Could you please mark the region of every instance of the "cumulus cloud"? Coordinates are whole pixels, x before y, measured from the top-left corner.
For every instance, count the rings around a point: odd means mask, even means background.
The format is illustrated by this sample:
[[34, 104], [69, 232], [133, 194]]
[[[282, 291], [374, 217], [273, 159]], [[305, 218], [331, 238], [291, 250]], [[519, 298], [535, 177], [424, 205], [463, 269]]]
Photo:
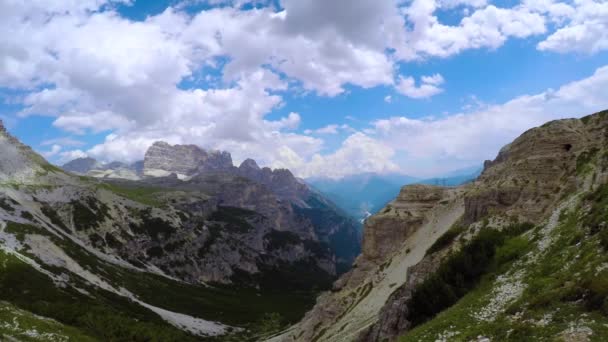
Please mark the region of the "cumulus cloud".
[[[269, 119], [269, 114], [285, 105], [286, 93], [291, 92], [330, 97], [344, 93], [348, 86], [367, 88], [386, 85], [411, 98], [428, 98], [443, 91], [441, 74], [425, 76], [418, 80], [398, 73], [398, 63], [435, 58], [445, 58], [469, 49], [497, 49], [510, 39], [547, 35], [537, 47], [542, 50], [559, 52], [578, 51], [592, 53], [606, 49], [606, 2], [587, 0], [563, 3], [550, 0], [527, 0], [511, 7], [499, 7], [482, 0], [417, 0], [411, 1], [283, 0], [278, 3], [258, 0], [254, 9], [246, 8], [241, 0], [206, 1], [213, 7], [194, 13], [183, 9], [190, 4], [183, 3], [140, 21], [122, 17], [115, 9], [115, 5], [129, 0], [61, 0], [57, 1], [0, 1], [0, 86], [23, 94], [17, 101], [22, 107], [19, 116], [42, 115], [52, 117], [54, 127], [78, 135], [106, 132], [106, 141], [85, 151], [65, 151], [79, 146], [58, 142], [50, 143], [49, 155], [58, 158], [87, 154], [103, 160], [138, 160], [153, 141], [164, 140], [174, 143], [192, 143], [233, 152], [235, 159], [253, 157], [268, 165], [290, 165], [303, 174], [319, 172], [346, 157], [351, 158], [352, 172], [394, 169], [393, 154], [377, 152], [388, 145], [385, 141], [340, 125], [324, 127], [301, 135], [296, 131], [307, 119], [296, 112], [285, 117]], [[336, 153], [323, 156], [324, 142], [321, 136], [345, 131], [351, 134]], [[437, 12], [457, 8], [468, 10], [458, 23], [450, 25], [441, 22]], [[358, 153], [377, 162], [376, 168], [354, 157]], [[355, 141], [368, 147], [356, 150]], [[336, 176], [339, 171], [327, 171]]]
[[309, 177], [317, 175], [322, 175], [332, 178], [339, 178], [350, 174], [362, 172], [372, 172], [383, 173], [399, 171], [399, 167], [392, 159], [395, 153], [393, 149], [389, 146], [380, 141], [360, 132], [356, 132], [345, 139], [340, 148], [333, 153], [325, 155], [318, 154], [314, 154], [309, 161], [287, 151], [283, 151], [288, 156], [283, 163], [276, 163], [276, 166], [298, 170], [298, 174], [302, 177]]
[[608, 86], [608, 65], [597, 70], [590, 77], [564, 85], [557, 90], [550, 90], [534, 95], [524, 95], [499, 105], [488, 106], [477, 111], [436, 118], [411, 119], [403, 116], [379, 120], [374, 123], [373, 137], [395, 150], [403, 152], [405, 156], [401, 163], [404, 167], [404, 171], [412, 173], [441, 173], [455, 168], [473, 165], [487, 159], [493, 159], [501, 147], [510, 142], [526, 130], [551, 120], [584, 115], [608, 108], [608, 100], [605, 90]]
[[416, 80], [412, 77], [406, 77], [400, 76], [395, 88], [400, 93], [408, 97], [418, 99], [429, 98], [443, 92], [443, 88], [438, 87], [444, 83], [443, 77], [439, 74], [437, 74], [430, 76], [422, 76], [421, 81], [419, 86], [416, 85]]
[[549, 35], [546, 39], [538, 44], [538, 49], [542, 50], [560, 52], [576, 52], [593, 53], [608, 49], [608, 2], [584, 1], [575, 1], [573, 6], [565, 4], [559, 4], [549, 1], [539, 8], [559, 19], [559, 23], [568, 20], [566, 24], [559, 28], [553, 33]]
[[355, 131], [353, 128], [346, 124], [339, 125], [337, 124], [332, 124], [325, 126], [314, 130], [310, 129], [305, 130], [304, 133], [308, 135], [314, 134], [319, 135], [333, 134], [337, 134], [341, 131], [353, 132]]

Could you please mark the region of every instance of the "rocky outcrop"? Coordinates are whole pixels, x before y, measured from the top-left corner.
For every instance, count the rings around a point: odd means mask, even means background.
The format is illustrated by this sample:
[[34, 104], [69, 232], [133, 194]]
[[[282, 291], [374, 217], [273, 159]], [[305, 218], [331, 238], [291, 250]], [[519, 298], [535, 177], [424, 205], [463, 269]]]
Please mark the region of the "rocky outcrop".
[[0, 120], [0, 182], [11, 182], [15, 184], [22, 183], [30, 183], [36, 180], [37, 175], [44, 173], [53, 168], [39, 155], [33, 151], [30, 147], [23, 144], [8, 132]]
[[446, 189], [438, 186], [422, 185], [409, 185], [403, 187], [397, 199], [382, 210], [378, 214], [371, 217], [367, 220], [363, 239], [362, 250], [363, 256], [369, 259], [375, 259], [390, 255], [396, 251], [408, 237], [422, 225], [425, 221], [427, 212], [433, 208], [436, 204], [444, 198]]
[[540, 127], [529, 130], [501, 150], [494, 161], [485, 163], [485, 169], [476, 182], [476, 186], [466, 198], [466, 213], [464, 219], [465, 223], [470, 224], [490, 215], [501, 214], [520, 217], [522, 220], [536, 222], [545, 217], [554, 205], [560, 193], [571, 191], [577, 186], [577, 165], [580, 155], [599, 148], [603, 139], [603, 130], [585, 124], [582, 120], [571, 119], [550, 122]]
[[156, 142], [148, 149], [144, 162], [129, 165], [118, 162], [100, 165], [85, 174], [98, 178], [136, 180], [153, 185], [187, 190], [193, 187], [214, 195], [221, 204], [251, 210], [266, 216], [276, 229], [292, 232], [305, 239], [312, 239], [328, 246], [336, 257], [332, 267], [325, 267], [331, 274], [335, 273], [336, 263], [342, 272], [349, 268], [360, 249], [359, 223], [351, 219], [320, 194], [311, 190], [305, 183], [297, 179], [289, 170], [281, 169], [260, 168], [253, 159], [246, 159], [238, 168], [233, 166], [230, 154], [226, 152], [208, 151], [194, 145], [171, 145], [164, 142]]
[[276, 337], [271, 341], [354, 341], [375, 321], [383, 306], [394, 291], [404, 284], [407, 278], [408, 269], [421, 261], [430, 245], [462, 216], [464, 208], [463, 197], [464, 189], [448, 188], [424, 185], [403, 186], [399, 196], [376, 215], [365, 222], [362, 253], [356, 260], [353, 268], [334, 283], [332, 291], [321, 295], [312, 311], [308, 312], [303, 320], [283, 335]]
[[231, 170], [233, 166], [230, 154], [226, 152], [214, 151], [207, 151], [195, 145], [171, 145], [165, 142], [160, 141], [154, 143], [147, 151], [144, 158], [144, 174], [147, 176], [165, 176], [174, 173], [184, 177], [188, 177], [200, 172], [221, 171]]
[[380, 311], [378, 317], [378, 322], [359, 335], [358, 342], [391, 341], [411, 328], [411, 323], [407, 318], [409, 313], [407, 305], [412, 296], [413, 291], [415, 287], [424, 281], [428, 275], [434, 273], [440, 266], [441, 256], [435, 254], [426, 256], [418, 263], [407, 270], [407, 281], [394, 292], [390, 296]]
[[[585, 118], [555, 121], [530, 130], [501, 150], [495, 160], [486, 162], [482, 174], [472, 183], [449, 189], [442, 188], [404, 187], [398, 198], [366, 222], [362, 254], [357, 259], [354, 269], [340, 278], [334, 285], [334, 292], [321, 296], [313, 310], [298, 325], [279, 337], [275, 341], [354, 341], [393, 341], [410, 329], [407, 304], [414, 288], [436, 270], [451, 250], [459, 247], [460, 238], [469, 239], [486, 226], [499, 228], [512, 222], [542, 223], [550, 216], [555, 217], [560, 200], [582, 189], [589, 188], [593, 182], [607, 182], [608, 160], [608, 112], [602, 112]], [[456, 222], [463, 230], [433, 253], [427, 254], [428, 248]], [[387, 279], [391, 279], [390, 291], [382, 292]], [[402, 278], [390, 278], [396, 273]]]
[[63, 170], [78, 174], [97, 178], [120, 179], [139, 180], [143, 175], [143, 169], [142, 162], [137, 162], [130, 164], [116, 161], [108, 163], [101, 163], [93, 158], [87, 157], [73, 160], [65, 164], [61, 167]]

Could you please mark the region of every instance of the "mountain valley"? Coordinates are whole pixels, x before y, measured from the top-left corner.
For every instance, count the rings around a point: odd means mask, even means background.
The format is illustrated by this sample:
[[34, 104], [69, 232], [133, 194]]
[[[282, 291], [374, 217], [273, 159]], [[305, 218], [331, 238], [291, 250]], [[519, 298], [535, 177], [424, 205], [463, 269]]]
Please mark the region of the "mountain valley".
[[65, 341], [132, 340], [167, 341], [209, 340], [226, 341], [512, 341], [531, 340], [601, 341], [608, 337], [607, 284], [608, 112], [602, 112], [582, 118], [554, 121], [530, 130], [502, 149], [494, 161], [487, 161], [479, 178], [456, 186], [413, 184], [403, 186], [395, 199], [365, 221], [361, 240], [359, 223], [314, 188], [293, 176], [290, 171], [261, 168], [250, 158], [236, 168], [228, 152], [206, 151], [197, 146], [154, 143], [143, 161], [131, 165], [82, 159], [64, 165], [65, 171], [50, 164], [3, 129], [0, 134], [0, 304], [0, 335], [26, 341]]

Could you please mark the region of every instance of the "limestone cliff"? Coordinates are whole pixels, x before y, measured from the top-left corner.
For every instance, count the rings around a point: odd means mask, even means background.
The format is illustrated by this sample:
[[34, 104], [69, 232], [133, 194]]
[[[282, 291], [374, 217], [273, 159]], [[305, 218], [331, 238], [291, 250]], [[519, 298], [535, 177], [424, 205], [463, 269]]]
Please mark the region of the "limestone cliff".
[[398, 198], [386, 206], [381, 212], [367, 220], [365, 224], [362, 253], [357, 259], [352, 270], [341, 277], [334, 285], [333, 290], [320, 296], [314, 309], [305, 316], [304, 320], [283, 334], [273, 339], [277, 341], [352, 341], [375, 320], [378, 313], [393, 291], [405, 283], [407, 270], [422, 259], [428, 247], [455, 222], [460, 218], [464, 210], [463, 189], [455, 188], [446, 188], [424, 185], [404, 186]]
[[[367, 221], [365, 225], [362, 253], [357, 259], [354, 269], [335, 282], [333, 291], [320, 296], [314, 309], [298, 324], [273, 339], [277, 341], [390, 341], [407, 332], [411, 327], [408, 304], [414, 290], [441, 266], [453, 250], [457, 251], [485, 229], [499, 230], [518, 222], [526, 222], [546, 228], [539, 231], [539, 248], [546, 249], [551, 240], [543, 234], [554, 228], [562, 210], [573, 202], [570, 198], [605, 184], [608, 179], [608, 112], [602, 112], [585, 118], [554, 121], [528, 131], [501, 150], [495, 160], [486, 162], [484, 171], [475, 182], [455, 188], [445, 188], [422, 186], [408, 186], [403, 188], [397, 199]], [[431, 340], [445, 340], [444, 335], [425, 337]], [[446, 331], [447, 337], [459, 333]], [[506, 296], [500, 300], [515, 300]]]

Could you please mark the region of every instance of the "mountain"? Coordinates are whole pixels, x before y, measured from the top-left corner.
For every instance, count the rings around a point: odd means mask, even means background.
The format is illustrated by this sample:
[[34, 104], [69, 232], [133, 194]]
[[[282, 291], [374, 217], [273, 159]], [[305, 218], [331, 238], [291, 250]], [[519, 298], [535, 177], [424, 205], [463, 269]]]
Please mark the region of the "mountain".
[[143, 161], [128, 164], [120, 162], [101, 163], [93, 158], [87, 157], [85, 158], [77, 158], [63, 165], [61, 168], [66, 171], [81, 175], [86, 175], [92, 177], [113, 179], [111, 178], [138, 180], [143, 176]]
[[433, 178], [425, 179], [418, 181], [418, 183], [423, 184], [443, 186], [457, 186], [469, 182], [474, 181], [482, 172], [483, 168], [475, 166], [450, 172], [442, 176]]
[[384, 175], [372, 173], [359, 174], [352, 175], [339, 179], [324, 178], [320, 177], [306, 179], [306, 182], [326, 196], [352, 216], [362, 220], [371, 214], [376, 212], [397, 195], [402, 185], [412, 183], [418, 179], [412, 177], [399, 175]]
[[339, 179], [316, 177], [307, 179], [306, 182], [318, 190], [352, 216], [362, 220], [377, 212], [398, 195], [402, 186], [415, 183], [448, 186], [456, 186], [474, 180], [481, 172], [481, 167], [474, 167], [454, 171], [440, 177], [422, 179], [400, 174], [385, 174], [367, 173], [352, 175]]
[[78, 158], [71, 161], [63, 165], [62, 168], [67, 171], [81, 174], [85, 174], [92, 170], [93, 170], [100, 166], [96, 159], [87, 157], [83, 158]]
[[333, 284], [332, 290], [319, 296], [317, 303], [302, 321], [274, 337], [270, 341], [529, 341], [549, 340], [570, 341], [608, 340], [608, 224], [608, 110], [584, 118], [554, 121], [528, 131], [501, 150], [493, 161], [486, 161], [481, 175], [473, 181], [457, 187], [446, 187], [420, 184], [404, 186], [395, 199], [365, 223], [362, 252], [352, 269]]
[[[274, 326], [297, 321], [314, 302], [314, 296], [319, 290], [328, 288], [338, 273], [346, 271], [360, 249], [357, 223], [347, 217], [320, 195], [304, 186], [285, 170], [270, 171], [271, 177], [259, 182], [240, 175], [239, 168], [226, 164], [210, 164], [228, 155], [204, 152], [211, 157], [191, 160], [200, 157], [198, 150], [172, 146], [166, 154], [154, 152], [158, 158], [131, 165], [116, 163], [102, 165], [88, 161], [68, 164], [80, 171], [92, 172], [83, 166], [92, 165], [98, 170], [130, 169], [142, 175], [134, 179], [78, 176], [53, 166], [9, 134], [0, 123], [0, 323], [0, 337], [29, 340], [35, 335], [47, 340], [105, 341], [111, 340], [190, 341], [220, 335], [230, 339], [247, 340], [264, 333], [267, 324]], [[194, 152], [173, 160], [179, 169], [187, 172], [187, 179], [180, 179], [167, 161], [175, 148]], [[150, 168], [170, 171], [167, 176], [145, 177]]]

